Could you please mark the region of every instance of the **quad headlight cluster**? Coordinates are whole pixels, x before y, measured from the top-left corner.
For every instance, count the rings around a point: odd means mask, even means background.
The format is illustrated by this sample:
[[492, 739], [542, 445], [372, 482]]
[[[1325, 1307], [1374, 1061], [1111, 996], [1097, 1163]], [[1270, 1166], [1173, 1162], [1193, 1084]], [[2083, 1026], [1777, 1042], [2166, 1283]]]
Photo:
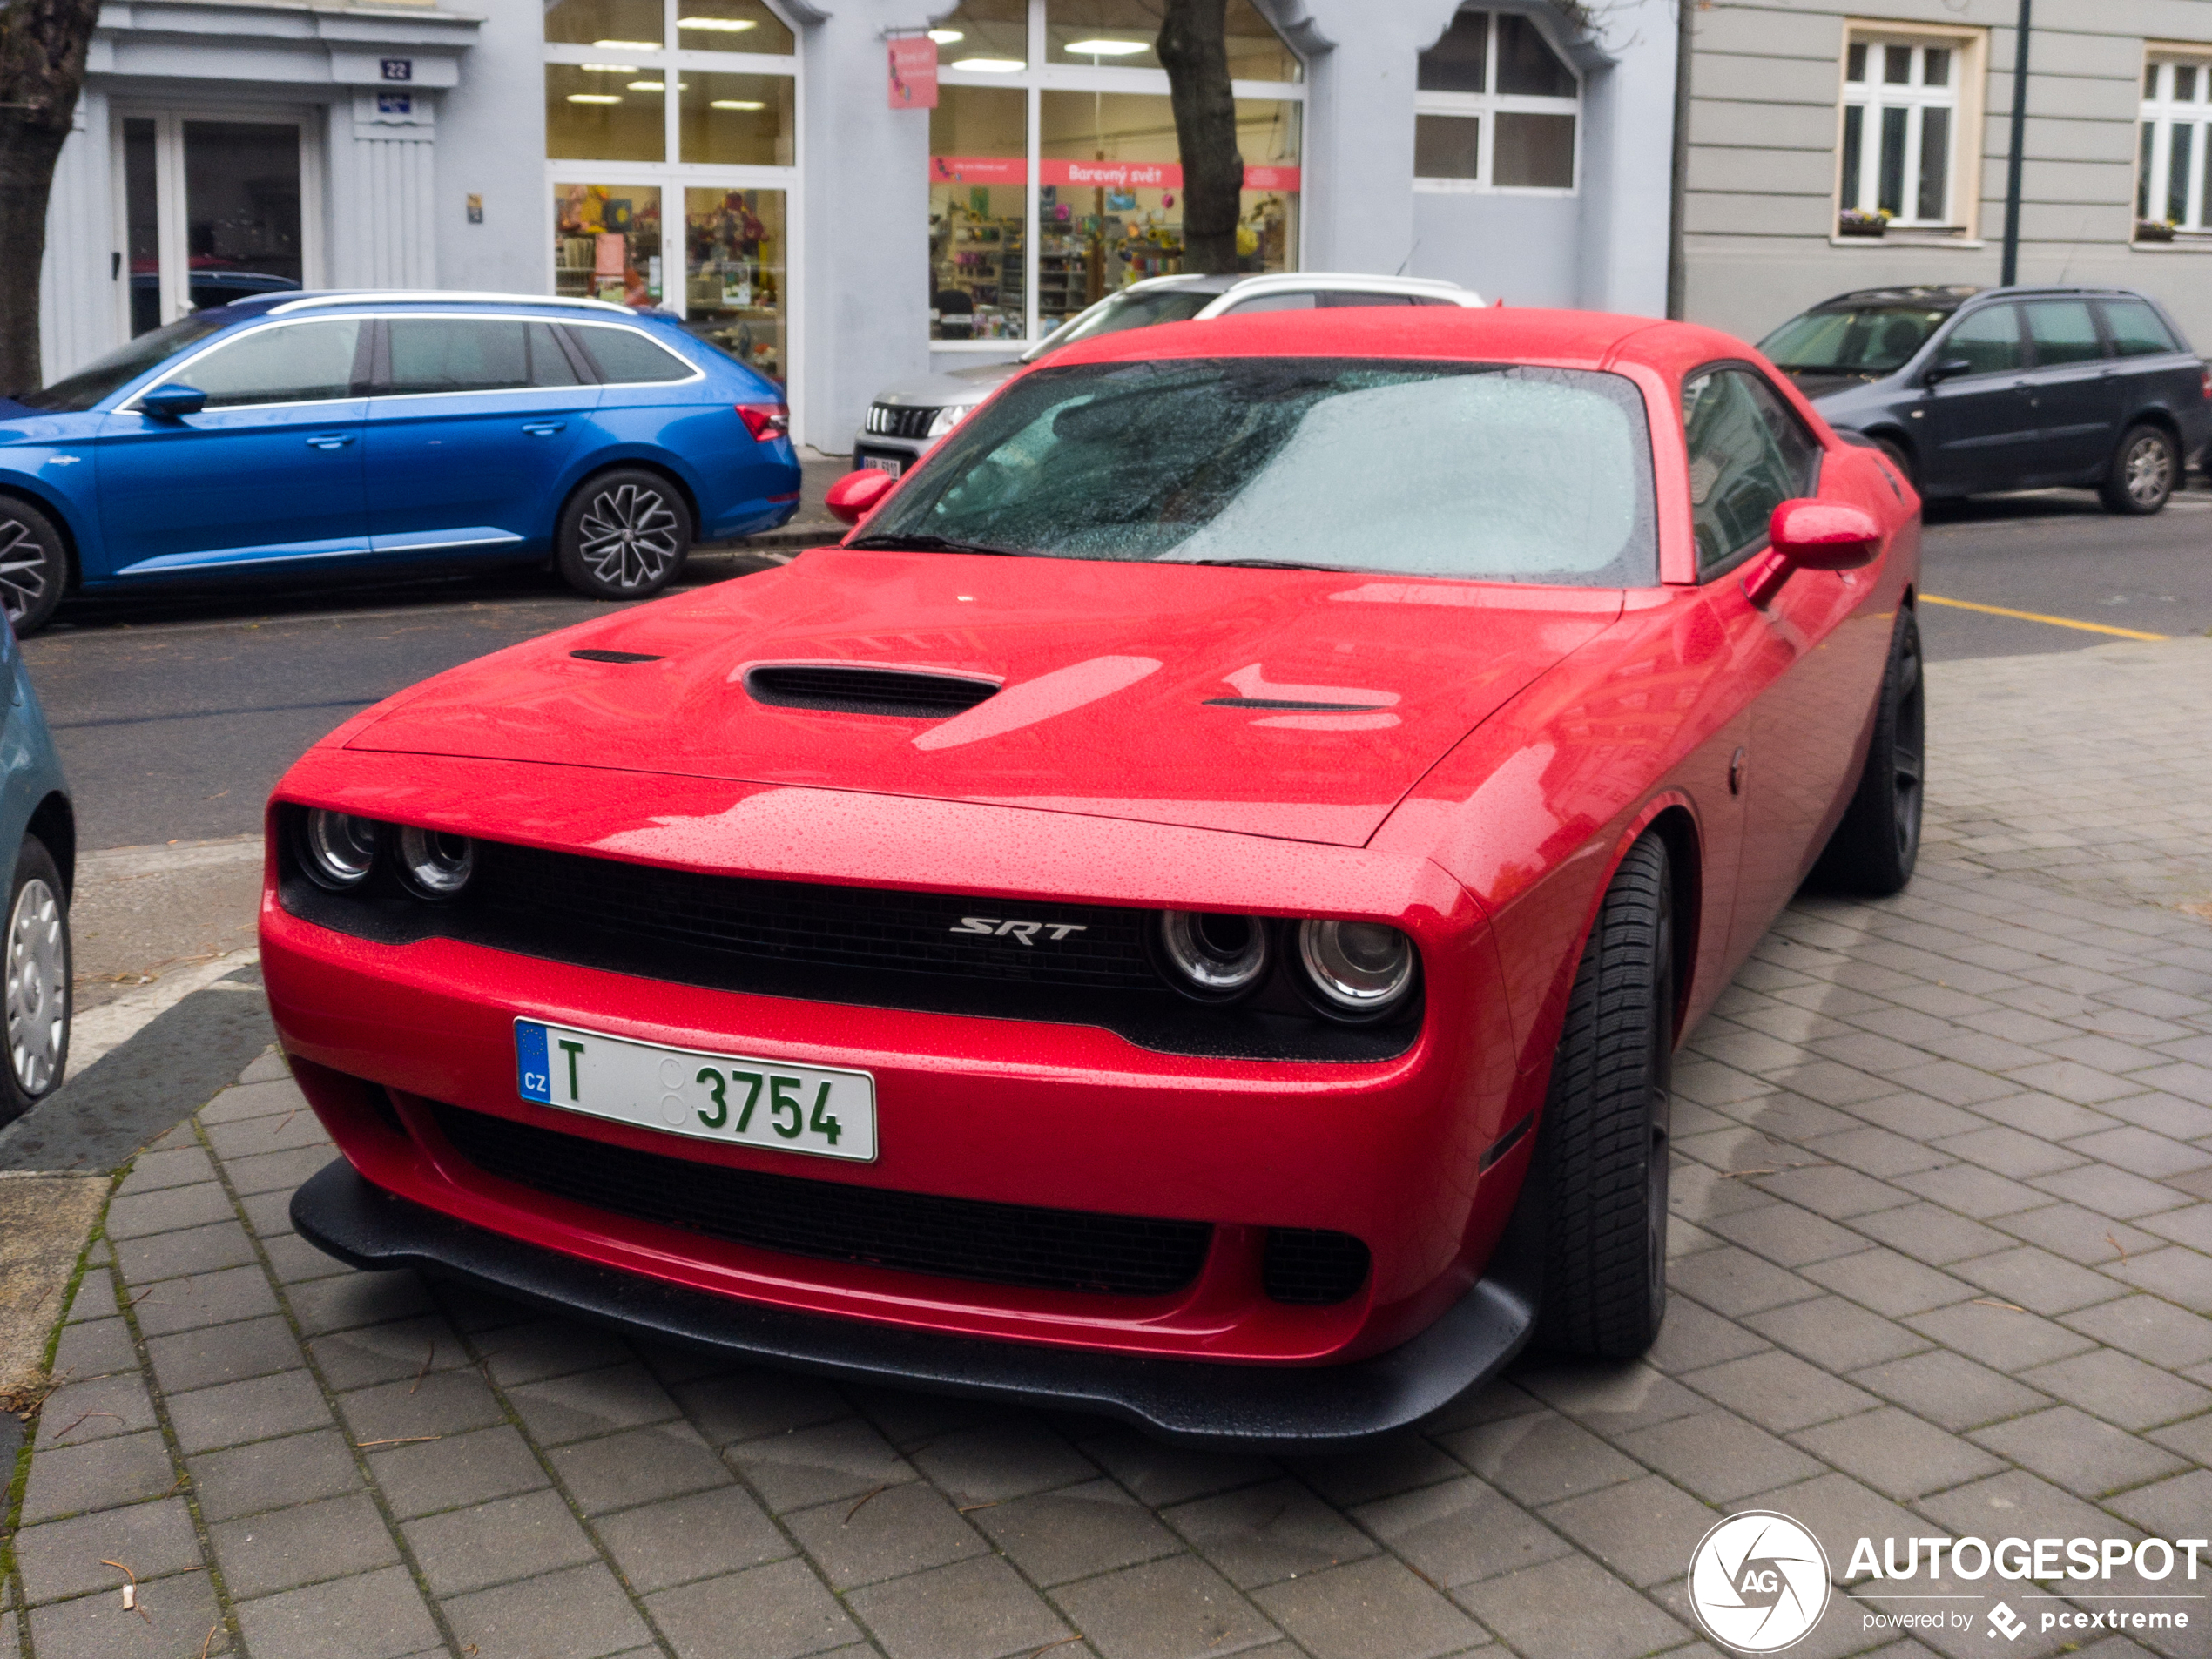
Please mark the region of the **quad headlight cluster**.
[[1158, 916], [1155, 954], [1164, 977], [1185, 995], [1207, 1003], [1234, 1002], [1255, 993], [1268, 981], [1281, 957], [1291, 981], [1309, 1003], [1332, 1020], [1356, 1025], [1379, 1022], [1406, 1009], [1418, 988], [1419, 956], [1411, 937], [1398, 928], [1375, 922], [1315, 919], [1273, 921], [1262, 917], [1167, 910]]
[[369, 818], [318, 808], [308, 811], [301, 819], [300, 852], [306, 872], [317, 884], [333, 891], [347, 891], [366, 884], [382, 861], [388, 863], [403, 887], [417, 897], [435, 900], [452, 899], [465, 890], [475, 871], [475, 846], [471, 839], [442, 831], [391, 825]]

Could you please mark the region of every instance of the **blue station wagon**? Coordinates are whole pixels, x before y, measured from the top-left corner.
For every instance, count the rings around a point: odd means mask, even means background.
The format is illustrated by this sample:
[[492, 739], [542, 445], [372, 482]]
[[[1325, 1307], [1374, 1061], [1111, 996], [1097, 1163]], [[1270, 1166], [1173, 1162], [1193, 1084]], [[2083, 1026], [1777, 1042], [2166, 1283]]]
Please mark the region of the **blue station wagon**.
[[785, 523], [797, 509], [801, 478], [779, 387], [667, 318], [597, 301], [454, 293], [275, 293], [200, 311], [152, 331], [47, 388], [0, 401], [0, 599], [19, 634], [43, 625], [64, 595], [260, 578], [266, 581], [550, 561], [572, 586], [591, 597], [634, 600], [672, 581], [693, 542], [751, 534]]

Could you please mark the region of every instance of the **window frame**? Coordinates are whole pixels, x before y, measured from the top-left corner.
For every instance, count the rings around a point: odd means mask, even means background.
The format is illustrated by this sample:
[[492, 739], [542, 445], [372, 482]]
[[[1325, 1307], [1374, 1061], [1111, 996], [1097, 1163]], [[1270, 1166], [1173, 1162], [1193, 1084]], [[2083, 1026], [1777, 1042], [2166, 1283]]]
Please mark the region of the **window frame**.
[[[1587, 126], [1585, 103], [1588, 78], [1541, 14], [1510, 6], [1464, 4], [1451, 20], [1471, 10], [1487, 16], [1483, 92], [1415, 91], [1413, 104], [1416, 120], [1424, 115], [1480, 119], [1477, 175], [1474, 178], [1425, 178], [1416, 172], [1412, 182], [1414, 192], [1425, 194], [1486, 194], [1531, 198], [1572, 199], [1579, 197], [1583, 179], [1583, 145]], [[1567, 115], [1575, 120], [1571, 182], [1568, 186], [1496, 185], [1493, 180], [1496, 152], [1496, 117], [1501, 113]], [[1570, 98], [1497, 92], [1499, 71], [1498, 21], [1507, 15], [1521, 17], [1535, 30], [1574, 79], [1576, 91]]]
[[[2134, 246], [2168, 247], [2193, 245], [2212, 248], [2212, 48], [2202, 44], [2150, 41], [2144, 44], [2144, 79], [2155, 84], [2139, 98], [2130, 239]], [[2190, 165], [2182, 219], [2170, 220], [2163, 210], [2170, 207], [2172, 148], [2176, 127], [2188, 125], [2191, 133]], [[2195, 97], [2185, 104], [2172, 96], [2176, 68], [2195, 70]], [[2162, 234], [2150, 227], [2167, 226]]]
[[373, 319], [361, 314], [343, 312], [332, 315], [276, 319], [239, 327], [210, 337], [182, 361], [162, 368], [161, 371], [115, 406], [115, 413], [143, 414], [141, 400], [149, 392], [172, 382], [215, 354], [247, 337], [320, 323], [354, 321], [361, 325], [348, 390], [336, 396], [247, 404], [217, 405], [206, 413], [217, 414], [314, 407], [366, 400], [372, 374], [374, 344]]
[[[1745, 374], [1766, 390], [1814, 454], [1813, 474], [1806, 495], [1817, 495], [1827, 448], [1790, 401], [1759, 366], [1743, 359], [1716, 359], [1698, 365], [1683, 374], [1674, 401], [1676, 417], [1682, 426], [1685, 470], [1693, 462], [1687, 418], [1683, 415], [1681, 392], [1703, 375], [1732, 369]], [[1696, 586], [1705, 587], [1737, 571], [1744, 563], [1770, 545], [1770, 531], [1765, 527], [1709, 569], [1701, 563], [1694, 563]], [[1691, 523], [1690, 550], [1693, 562], [1700, 560], [1696, 543], [1696, 502], [1690, 502]]]
[[[1838, 85], [1830, 239], [1837, 246], [1878, 243], [1883, 237], [1842, 233], [1841, 215], [1853, 209], [1871, 212], [1879, 199], [1879, 111], [1885, 107], [1946, 108], [1951, 115], [1945, 220], [1920, 220], [1916, 212], [1893, 217], [1885, 232], [1916, 241], [1979, 246], [1983, 129], [1986, 96], [1988, 30], [1853, 17], [1844, 18], [1837, 63]], [[1953, 56], [1949, 84], [1941, 89], [1885, 84], [1876, 68], [1881, 48], [1894, 45], [1915, 49], [1917, 64], [1927, 47], [1948, 48]], [[1863, 108], [1858, 201], [1844, 199], [1848, 109]], [[1916, 208], [1923, 120], [1909, 120], [1905, 168], [1907, 204]], [[1858, 45], [1868, 48], [1868, 75], [1862, 82], [1848, 80], [1851, 49]]]

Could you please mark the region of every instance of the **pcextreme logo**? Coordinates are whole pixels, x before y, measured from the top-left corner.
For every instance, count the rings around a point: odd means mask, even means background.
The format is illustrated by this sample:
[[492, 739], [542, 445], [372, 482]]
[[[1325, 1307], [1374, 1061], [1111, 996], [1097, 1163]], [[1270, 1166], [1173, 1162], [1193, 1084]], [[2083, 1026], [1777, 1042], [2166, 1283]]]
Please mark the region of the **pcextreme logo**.
[[1688, 1585], [1690, 1603], [1710, 1635], [1725, 1646], [1747, 1653], [1773, 1653], [1794, 1645], [1813, 1629], [1828, 1604], [1831, 1576], [1824, 1551], [1811, 1532], [1790, 1517], [1774, 1512], [1751, 1511], [1735, 1515], [1710, 1529], [1693, 1552]]

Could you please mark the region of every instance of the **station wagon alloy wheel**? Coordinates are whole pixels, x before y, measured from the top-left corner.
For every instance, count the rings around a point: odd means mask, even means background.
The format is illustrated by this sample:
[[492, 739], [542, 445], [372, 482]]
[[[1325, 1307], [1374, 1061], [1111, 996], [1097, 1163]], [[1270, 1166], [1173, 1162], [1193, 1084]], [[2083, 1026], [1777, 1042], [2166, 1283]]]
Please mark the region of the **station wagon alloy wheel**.
[[0, 499], [0, 605], [19, 636], [34, 632], [47, 622], [60, 598], [66, 563], [60, 535], [47, 517], [21, 501]]
[[656, 583], [675, 558], [679, 548], [677, 521], [661, 492], [627, 482], [617, 488], [595, 492], [583, 520], [585, 559], [596, 575], [611, 586], [631, 590]]
[[2147, 504], [2162, 498], [2171, 488], [2172, 468], [2167, 443], [2155, 435], [2144, 435], [2132, 446], [2125, 462], [2125, 484], [2129, 496], [2139, 504]]
[[17, 1089], [32, 1098], [48, 1091], [56, 1082], [66, 1045], [69, 968], [65, 927], [61, 906], [52, 887], [43, 878], [33, 877], [18, 888], [9, 926], [6, 963], [6, 1020], [10, 1058]]
[[2159, 512], [2165, 505], [2180, 480], [2181, 454], [2172, 436], [2158, 427], [2146, 423], [2133, 427], [2122, 437], [2111, 469], [2100, 492], [2107, 508], [2120, 513], [2141, 516]]

